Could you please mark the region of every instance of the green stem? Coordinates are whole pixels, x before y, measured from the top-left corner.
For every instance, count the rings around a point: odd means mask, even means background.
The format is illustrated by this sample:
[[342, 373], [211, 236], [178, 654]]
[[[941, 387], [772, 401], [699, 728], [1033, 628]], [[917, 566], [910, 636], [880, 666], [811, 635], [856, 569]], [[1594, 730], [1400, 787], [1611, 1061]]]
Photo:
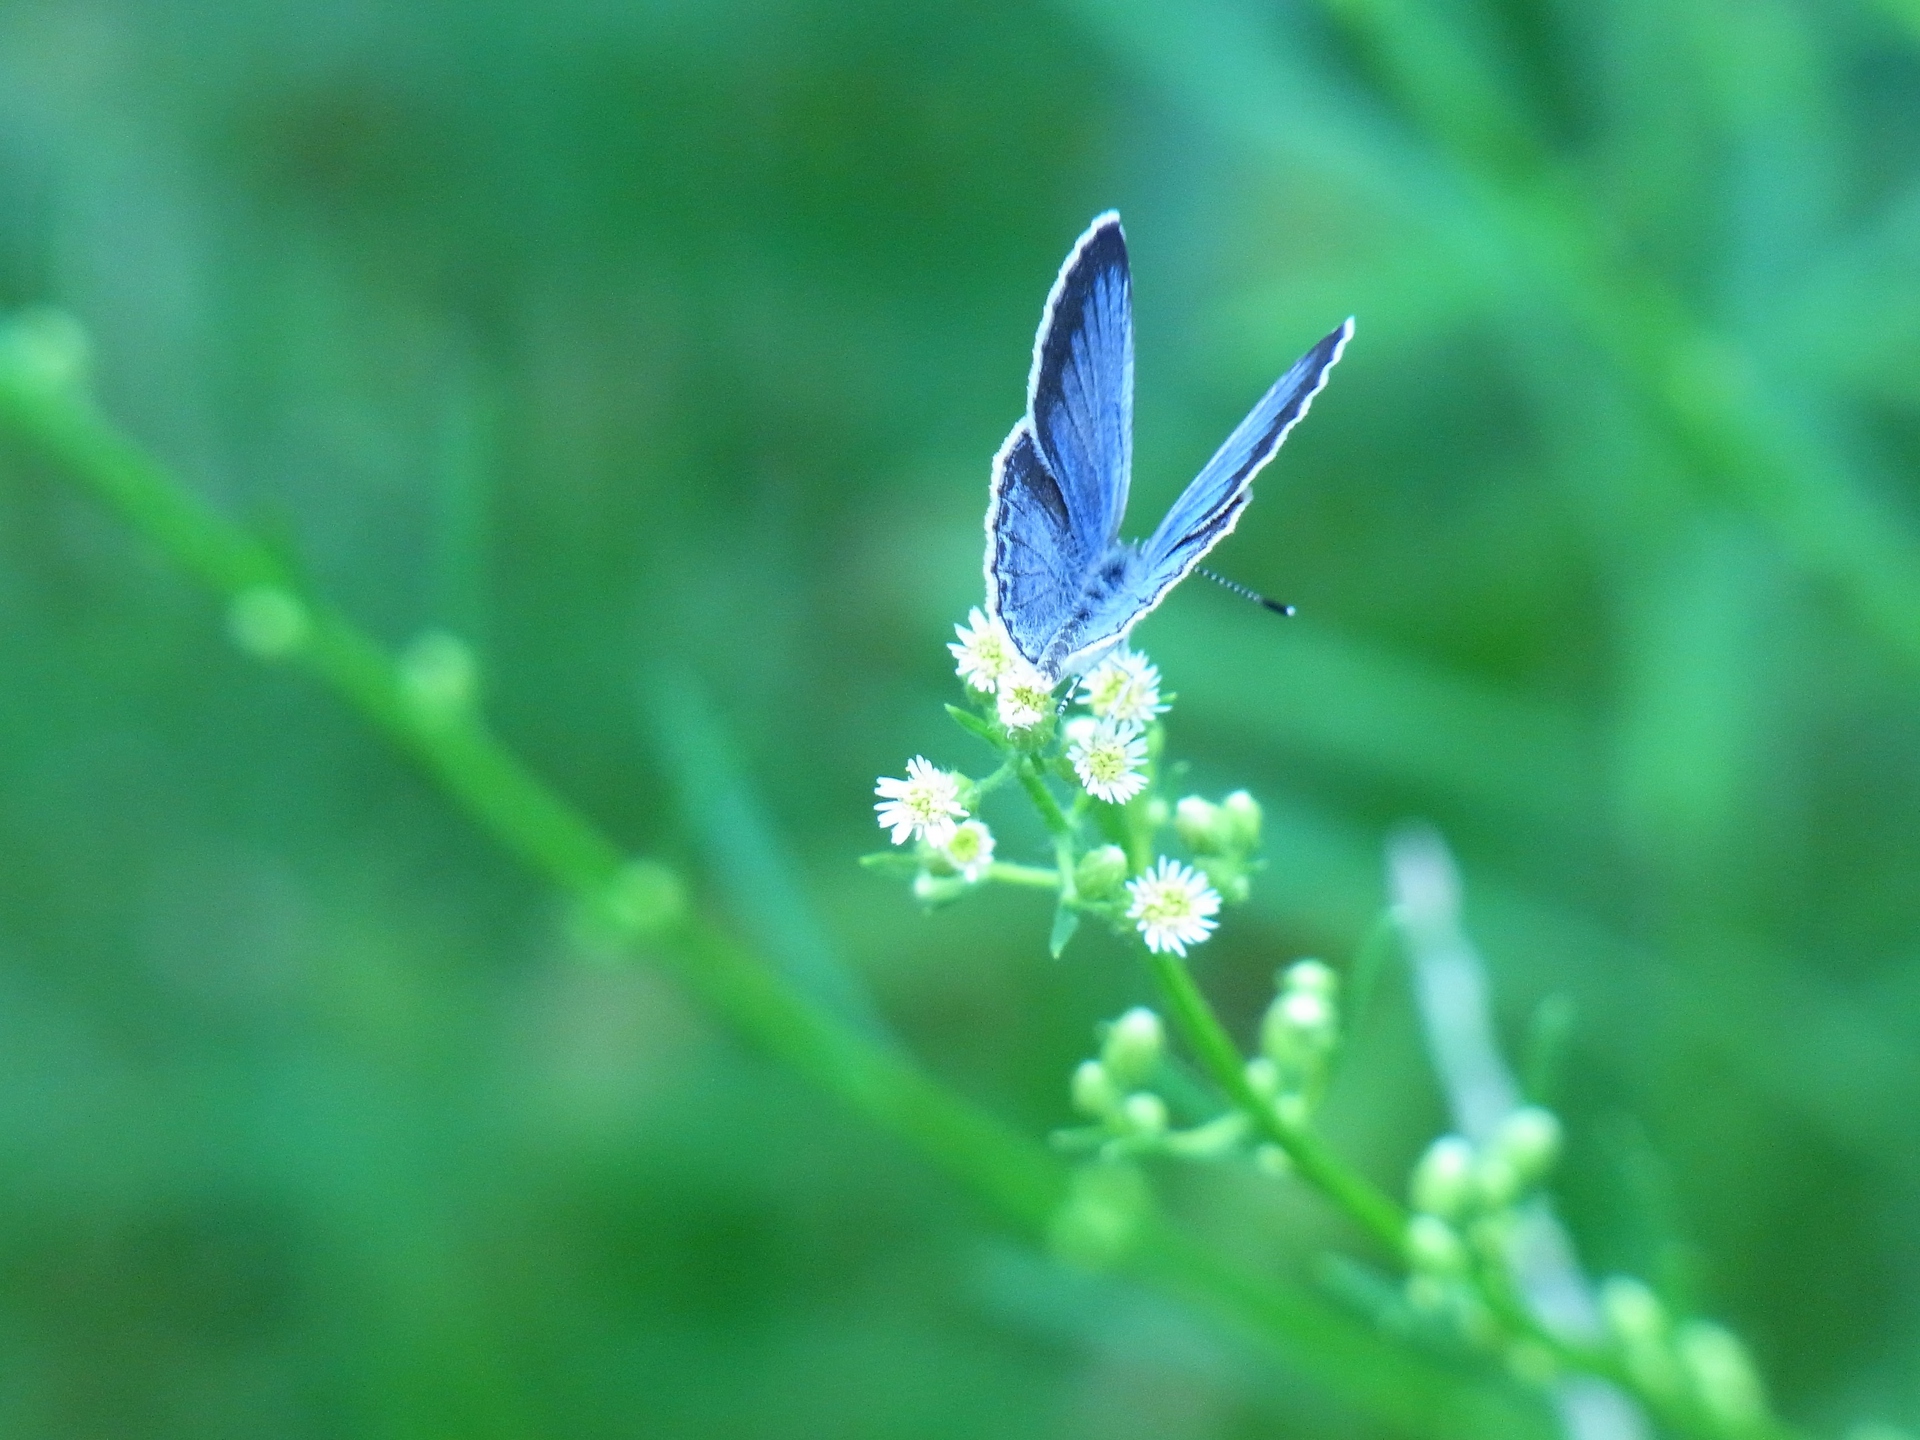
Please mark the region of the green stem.
[[1018, 775], [1022, 785], [1039, 814], [1043, 824], [1053, 837], [1071, 837], [1072, 825], [1045, 783], [1040, 769], [1029, 756], [1020, 763]]
[[[1214, 1082], [1257, 1129], [1286, 1152], [1298, 1173], [1404, 1263], [1408, 1217], [1391, 1198], [1349, 1166], [1311, 1130], [1285, 1122], [1246, 1080], [1244, 1058], [1195, 981], [1183, 958], [1171, 954], [1149, 952], [1150, 965], [1176, 1024]], [[1509, 1335], [1526, 1337], [1545, 1347], [1563, 1368], [1604, 1378], [1638, 1393], [1622, 1369], [1607, 1353], [1568, 1343], [1544, 1326], [1502, 1275], [1476, 1265], [1471, 1277], [1476, 1291]]]
[[984, 877], [987, 881], [1058, 892], [1061, 887], [1061, 878], [1057, 869], [1048, 869], [1008, 862], [994, 861], [988, 868]]
[[[0, 422], [93, 491], [175, 562], [228, 600], [268, 586], [299, 602], [309, 623], [291, 654], [421, 762], [481, 827], [530, 866], [596, 913], [619, 914], [620, 880], [634, 869], [625, 852], [503, 748], [471, 710], [423, 714], [387, 653], [330, 606], [310, 596], [280, 558], [194, 497], [107, 422], [80, 393], [52, 380], [38, 365], [26, 337], [0, 332]], [[898, 1051], [871, 1040], [801, 994], [721, 930], [668, 902], [646, 917], [629, 915], [623, 934], [629, 949], [660, 964], [733, 1030], [912, 1146], [1026, 1236], [1044, 1239], [1068, 1193], [1068, 1171], [1056, 1157], [934, 1079]], [[1539, 1407], [1403, 1352], [1304, 1290], [1253, 1279], [1153, 1218], [1138, 1231], [1124, 1262], [1133, 1273], [1264, 1340], [1284, 1363], [1305, 1364], [1353, 1405], [1411, 1432], [1459, 1439], [1489, 1433], [1545, 1436]], [[1026, 763], [1020, 775], [1046, 816], [1065, 829], [1065, 817]], [[670, 870], [652, 866], [663, 894], [680, 890]]]
[[1150, 966], [1177, 1026], [1214, 1082], [1251, 1121], [1259, 1132], [1283, 1149], [1304, 1181], [1315, 1187], [1397, 1258], [1404, 1258], [1407, 1217], [1390, 1197], [1349, 1166], [1319, 1137], [1307, 1128], [1286, 1123], [1247, 1081], [1243, 1056], [1193, 979], [1184, 959], [1169, 952], [1149, 952]]
[[1074, 823], [1063, 811], [1045, 783], [1041, 767], [1029, 756], [1021, 763], [1018, 774], [1023, 786], [1053, 839], [1059, 888], [1063, 905], [1070, 907], [1076, 898], [1075, 883]]
[[976, 793], [983, 796], [998, 788], [1015, 774], [1018, 763], [1017, 759], [1009, 758], [987, 776], [976, 782]]

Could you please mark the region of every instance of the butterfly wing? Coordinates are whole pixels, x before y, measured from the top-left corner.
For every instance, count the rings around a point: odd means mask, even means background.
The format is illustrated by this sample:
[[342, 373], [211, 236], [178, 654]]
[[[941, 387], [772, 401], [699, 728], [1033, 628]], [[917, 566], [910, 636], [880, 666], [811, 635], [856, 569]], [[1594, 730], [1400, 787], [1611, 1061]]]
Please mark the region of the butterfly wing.
[[1065, 502], [1067, 522], [1085, 555], [1095, 558], [1116, 539], [1126, 504], [1130, 477], [1133, 370], [1130, 275], [1124, 237], [1117, 213], [1109, 212], [1095, 218], [1065, 261], [1049, 295], [1036, 338], [1028, 389], [1028, 416], [1035, 443]]
[[1154, 607], [1169, 588], [1190, 572], [1211, 549], [1232, 530], [1250, 498], [1252, 480], [1273, 457], [1293, 426], [1304, 416], [1353, 333], [1354, 323], [1350, 318], [1311, 349], [1283, 375], [1244, 418], [1169, 511], [1143, 549], [1141, 616]]
[[1027, 419], [1017, 423], [994, 460], [986, 525], [987, 543], [985, 563], [987, 611], [1004, 626], [1015, 646], [1029, 662], [1038, 663], [1052, 640], [1069, 621], [1091, 559], [1077, 534], [1063, 489], [1042, 459]]

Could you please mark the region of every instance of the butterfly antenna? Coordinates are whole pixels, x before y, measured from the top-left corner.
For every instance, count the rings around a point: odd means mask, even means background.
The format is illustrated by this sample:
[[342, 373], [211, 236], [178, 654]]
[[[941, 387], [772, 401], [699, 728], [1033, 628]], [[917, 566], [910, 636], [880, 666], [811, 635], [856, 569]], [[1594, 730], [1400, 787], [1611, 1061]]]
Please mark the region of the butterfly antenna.
[[1279, 615], [1291, 617], [1297, 613], [1293, 605], [1277, 601], [1263, 595], [1247, 586], [1204, 567], [1196, 567], [1194, 572], [1211, 580], [1242, 597], [1253, 601]]

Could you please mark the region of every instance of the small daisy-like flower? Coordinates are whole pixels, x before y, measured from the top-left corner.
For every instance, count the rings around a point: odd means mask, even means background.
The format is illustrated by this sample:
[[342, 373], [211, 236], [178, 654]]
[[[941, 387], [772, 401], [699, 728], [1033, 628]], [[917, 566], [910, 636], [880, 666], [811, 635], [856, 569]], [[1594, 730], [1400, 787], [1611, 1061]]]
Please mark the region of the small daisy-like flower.
[[959, 825], [951, 837], [940, 849], [941, 856], [957, 870], [963, 879], [970, 883], [979, 880], [992, 862], [996, 841], [988, 826], [983, 822], [971, 819]]
[[1096, 715], [1145, 725], [1169, 707], [1160, 703], [1160, 678], [1158, 670], [1143, 654], [1123, 650], [1100, 663], [1083, 681], [1081, 697]]
[[1069, 747], [1089, 743], [1099, 727], [1100, 721], [1089, 715], [1076, 715], [1067, 718], [1062, 727], [1062, 736]]
[[1068, 758], [1088, 794], [1109, 803], [1124, 804], [1138, 794], [1148, 782], [1144, 769], [1147, 758], [1147, 746], [1139, 725], [1134, 722], [1107, 717], [1096, 722], [1091, 734], [1076, 739], [1069, 745]]
[[1053, 709], [1052, 687], [1035, 668], [1016, 657], [1013, 667], [1001, 677], [998, 688], [997, 711], [1002, 724], [1010, 730], [1027, 729], [1040, 723]]
[[1187, 946], [1205, 941], [1217, 924], [1211, 917], [1219, 911], [1220, 895], [1193, 869], [1163, 856], [1154, 869], [1126, 884], [1132, 900], [1126, 917], [1134, 920], [1149, 949], [1157, 952], [1170, 951], [1184, 957]]
[[937, 847], [946, 845], [956, 834], [958, 820], [966, 818], [966, 810], [959, 801], [959, 778], [930, 764], [924, 757], [916, 756], [908, 762], [906, 779], [880, 778], [874, 791], [882, 800], [875, 807], [880, 827], [891, 830], [892, 844], [899, 845], [918, 835]]
[[979, 607], [973, 607], [964, 626], [955, 626], [958, 643], [949, 643], [947, 647], [955, 660], [957, 674], [969, 688], [982, 693], [995, 693], [1002, 678], [1020, 662], [1003, 626], [987, 617]]

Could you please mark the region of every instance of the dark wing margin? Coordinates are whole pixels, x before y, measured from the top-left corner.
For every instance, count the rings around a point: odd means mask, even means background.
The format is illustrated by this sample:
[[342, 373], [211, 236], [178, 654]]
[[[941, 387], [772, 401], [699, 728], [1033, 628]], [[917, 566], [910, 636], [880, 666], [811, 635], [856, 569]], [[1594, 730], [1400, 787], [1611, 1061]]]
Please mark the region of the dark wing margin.
[[1315, 345], [1278, 380], [1246, 416], [1175, 503], [1143, 548], [1148, 570], [1149, 608], [1232, 530], [1250, 498], [1252, 481], [1273, 457], [1295, 424], [1305, 415], [1354, 332], [1354, 321], [1350, 318]]
[[1061, 486], [1044, 463], [1026, 419], [1016, 425], [994, 459], [986, 521], [985, 583], [988, 615], [1002, 624], [1017, 650], [1034, 665], [1072, 613], [1090, 558], [1075, 534]]
[[1087, 555], [1096, 556], [1116, 539], [1126, 505], [1130, 477], [1133, 373], [1130, 273], [1123, 231], [1116, 212], [1096, 216], [1066, 259], [1049, 294], [1036, 338], [1028, 389], [1028, 413], [1036, 443], [1066, 502], [1069, 524]]

